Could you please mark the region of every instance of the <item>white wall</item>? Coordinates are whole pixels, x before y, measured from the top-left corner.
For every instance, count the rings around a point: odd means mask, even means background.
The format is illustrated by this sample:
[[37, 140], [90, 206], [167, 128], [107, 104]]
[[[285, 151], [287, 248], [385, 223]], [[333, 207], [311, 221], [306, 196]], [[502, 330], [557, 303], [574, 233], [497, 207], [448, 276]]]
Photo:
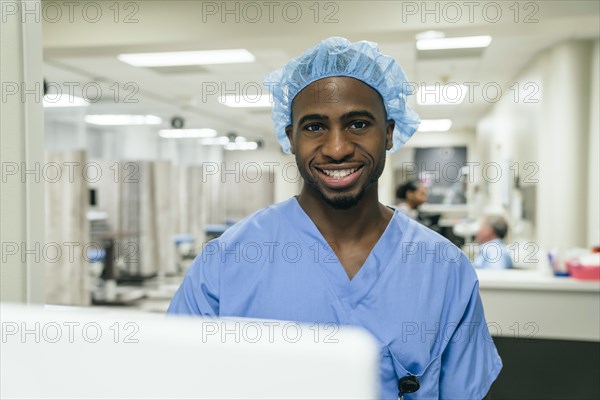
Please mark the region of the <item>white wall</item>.
[[[498, 102], [480, 123], [477, 130], [477, 140], [486, 146], [480, 153], [485, 162], [508, 163], [513, 166], [517, 163], [523, 185], [537, 185], [536, 218], [536, 240], [545, 249], [555, 248], [564, 249], [577, 246], [584, 246], [590, 242], [591, 231], [588, 227], [588, 219], [594, 215], [589, 210], [593, 201], [598, 197], [598, 179], [592, 180], [593, 175], [591, 171], [593, 160], [598, 158], [597, 91], [591, 98], [590, 79], [592, 68], [590, 55], [592, 47], [590, 41], [569, 41], [557, 45], [541, 53], [515, 80], [521, 89], [518, 97], [511, 91]], [[503, 187], [496, 185], [490, 185], [490, 202], [502, 205]], [[540, 93], [532, 95], [538, 88]], [[514, 175], [513, 170], [506, 171]]]
[[[548, 55], [549, 59], [547, 73], [544, 83], [547, 89], [544, 95], [544, 134], [539, 139], [540, 148], [540, 202], [538, 203], [539, 227], [538, 235], [540, 242], [552, 247], [568, 248], [578, 246], [585, 246], [587, 229], [587, 174], [588, 170], [587, 155], [587, 144], [590, 107], [589, 99], [590, 57], [590, 43], [581, 41], [563, 43], [551, 49]], [[555, 201], [541, 201], [555, 197]]]
[[[20, 91], [15, 95], [8, 96], [0, 104], [0, 163], [3, 173], [0, 183], [0, 241], [2, 257], [0, 271], [0, 297], [1, 301], [39, 303], [44, 303], [44, 261], [40, 250], [44, 245], [44, 180], [38, 175], [26, 175], [24, 180], [20, 173], [22, 168], [35, 171], [36, 167], [42, 168], [44, 160], [43, 145], [43, 116], [41, 100], [42, 66], [42, 45], [41, 22], [35, 22], [33, 18], [22, 18], [20, 14], [26, 7], [19, 3], [16, 14], [0, 24], [0, 79], [3, 83], [15, 83], [28, 90], [38, 88], [37, 95], [27, 95], [23, 102]], [[5, 175], [7, 165], [18, 166], [18, 174]], [[17, 246], [16, 253], [14, 248], [8, 249], [9, 244]], [[31, 9], [31, 1], [26, 8]]]
[[[542, 98], [544, 89], [542, 81], [546, 61], [538, 58], [515, 80], [518, 84], [519, 91], [507, 89], [503, 91], [505, 95], [493, 107], [491, 111], [478, 123], [476, 135], [477, 145], [477, 157], [483, 168], [478, 168], [480, 179], [489, 199], [488, 208], [495, 210], [503, 210], [509, 215], [509, 210], [505, 208], [506, 198], [506, 184], [512, 184], [518, 174], [523, 186], [534, 185], [539, 181], [539, 157], [538, 134], [543, 135], [540, 131], [543, 118]], [[500, 165], [502, 176], [498, 180], [493, 172], [492, 165]], [[490, 166], [487, 174], [484, 169]]]
[[395, 163], [396, 153], [386, 154], [386, 163], [382, 174], [378, 182], [378, 192], [379, 202], [385, 205], [392, 206], [396, 205], [395, 192], [395, 184], [394, 167]]
[[600, 182], [600, 134], [599, 115], [600, 105], [599, 101], [600, 89], [600, 41], [596, 40], [593, 48], [591, 69], [590, 102], [589, 108], [590, 112], [588, 158], [588, 210], [587, 208], [588, 218], [587, 245], [591, 246], [600, 244], [600, 190], [599, 186]]

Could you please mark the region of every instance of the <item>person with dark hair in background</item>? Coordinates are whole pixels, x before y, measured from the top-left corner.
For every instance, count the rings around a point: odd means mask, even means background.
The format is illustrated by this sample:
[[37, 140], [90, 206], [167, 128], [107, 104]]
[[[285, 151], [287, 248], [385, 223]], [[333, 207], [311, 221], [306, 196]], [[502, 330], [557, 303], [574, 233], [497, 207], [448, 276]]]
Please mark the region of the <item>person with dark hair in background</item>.
[[401, 185], [397, 188], [396, 195], [400, 202], [396, 207], [399, 211], [413, 219], [417, 220], [418, 214], [418, 207], [425, 203], [427, 200], [427, 189], [419, 182], [415, 180], [410, 180]]
[[476, 268], [482, 268], [505, 269], [512, 268], [513, 264], [509, 251], [506, 247], [503, 240], [508, 232], [508, 225], [506, 220], [501, 216], [488, 216], [483, 218], [479, 229], [476, 236], [476, 241], [480, 243], [480, 250], [473, 263]]

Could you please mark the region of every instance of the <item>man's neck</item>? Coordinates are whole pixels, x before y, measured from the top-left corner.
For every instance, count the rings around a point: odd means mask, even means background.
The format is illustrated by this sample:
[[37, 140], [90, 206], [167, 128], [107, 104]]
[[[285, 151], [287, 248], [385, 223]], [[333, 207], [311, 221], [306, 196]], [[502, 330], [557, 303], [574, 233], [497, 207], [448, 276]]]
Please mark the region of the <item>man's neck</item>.
[[348, 209], [336, 209], [329, 204], [313, 189], [305, 185], [297, 198], [300, 205], [315, 224], [326, 240], [340, 243], [347, 242], [355, 242], [367, 236], [374, 234], [378, 236], [382, 234], [393, 215], [393, 211], [379, 203], [376, 183], [365, 192], [359, 203]]

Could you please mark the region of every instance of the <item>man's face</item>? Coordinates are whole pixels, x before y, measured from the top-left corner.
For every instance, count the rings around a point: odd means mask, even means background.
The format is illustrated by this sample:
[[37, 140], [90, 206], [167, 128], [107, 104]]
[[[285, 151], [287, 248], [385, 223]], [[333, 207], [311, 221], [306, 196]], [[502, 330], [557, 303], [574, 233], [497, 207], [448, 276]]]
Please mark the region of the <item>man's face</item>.
[[292, 125], [286, 128], [286, 132], [301, 175], [308, 186], [319, 193], [326, 202], [335, 208], [347, 209], [357, 204], [364, 194], [380, 177], [385, 165], [385, 151], [391, 149], [394, 122], [385, 120], [386, 115], [384, 106], [380, 96], [373, 88], [358, 80], [347, 77], [328, 77], [312, 83], [302, 90], [295, 98], [292, 105]]
[[425, 187], [421, 186], [416, 190], [414, 191], [408, 191], [406, 197], [407, 195], [407, 201], [415, 208], [419, 207], [427, 201], [427, 190]]
[[494, 239], [495, 235], [493, 229], [485, 219], [480, 220], [480, 226], [477, 232], [475, 239], [477, 242], [481, 244], [486, 243]]

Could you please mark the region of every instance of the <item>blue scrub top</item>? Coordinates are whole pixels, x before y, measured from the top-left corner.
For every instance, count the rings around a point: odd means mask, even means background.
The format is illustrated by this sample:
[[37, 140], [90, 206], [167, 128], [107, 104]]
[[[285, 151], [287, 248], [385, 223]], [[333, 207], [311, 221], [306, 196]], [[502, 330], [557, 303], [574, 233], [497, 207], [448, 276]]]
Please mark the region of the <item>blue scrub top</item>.
[[361, 326], [373, 333], [380, 346], [381, 398], [397, 400], [397, 380], [408, 374], [416, 375], [422, 386], [416, 393], [404, 395], [404, 399], [482, 399], [499, 373], [502, 364], [487, 328], [474, 269], [462, 252], [443, 237], [396, 211], [380, 239], [355, 277], [350, 280], [335, 253], [294, 197], [257, 212], [228, 229], [222, 236], [209, 242], [190, 267], [168, 310], [169, 314], [187, 314], [217, 317], [241, 317]]

